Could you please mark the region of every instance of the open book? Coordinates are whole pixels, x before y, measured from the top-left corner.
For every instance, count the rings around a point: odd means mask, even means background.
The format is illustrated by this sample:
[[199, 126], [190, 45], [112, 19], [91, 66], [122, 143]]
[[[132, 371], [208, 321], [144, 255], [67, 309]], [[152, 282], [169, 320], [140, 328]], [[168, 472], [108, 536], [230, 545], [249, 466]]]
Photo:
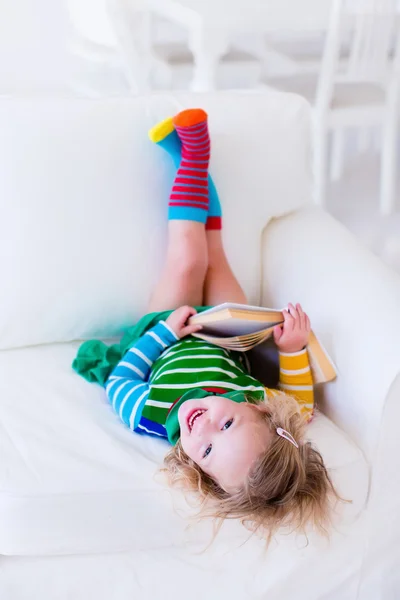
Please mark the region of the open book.
[[[201, 324], [203, 328], [200, 332], [194, 334], [194, 336], [224, 348], [237, 351], [246, 352], [265, 341], [272, 335], [274, 326], [281, 324], [284, 320], [281, 310], [230, 303], [224, 303], [202, 312], [190, 318], [190, 324]], [[336, 378], [337, 374], [336, 368], [326, 351], [313, 332], [311, 331], [307, 349], [314, 383], [321, 383], [330, 381]]]

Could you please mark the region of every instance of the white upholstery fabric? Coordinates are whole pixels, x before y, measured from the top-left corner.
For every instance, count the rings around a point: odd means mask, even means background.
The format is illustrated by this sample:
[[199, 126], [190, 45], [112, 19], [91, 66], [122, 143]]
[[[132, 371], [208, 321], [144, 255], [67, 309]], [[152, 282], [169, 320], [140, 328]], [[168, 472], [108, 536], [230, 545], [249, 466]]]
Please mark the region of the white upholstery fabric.
[[[156, 549], [166, 548], [172, 545], [185, 547], [185, 543], [206, 543], [209, 530], [204, 524], [197, 526], [189, 535], [185, 535], [186, 521], [173, 511], [169, 491], [153, 476], [169, 446], [166, 442], [134, 434], [122, 424], [112, 410], [101, 387], [86, 382], [71, 371], [70, 364], [79, 344], [75, 343], [22, 349], [2, 353], [0, 357], [0, 395], [2, 399], [0, 449], [0, 553], [15, 555], [34, 555]], [[368, 483], [368, 470], [361, 452], [349, 439], [324, 416], [320, 415], [309, 427], [308, 434], [322, 451], [343, 496], [353, 500], [351, 514], [359, 513], [365, 500]], [[239, 524], [229, 523], [221, 542], [239, 543], [247, 537]], [[174, 501], [183, 504], [179, 492]]]
[[[334, 534], [331, 546], [327, 542], [311, 543], [306, 548], [304, 540], [299, 539], [297, 545], [288, 547], [287, 539], [281, 539], [279, 545], [273, 544], [267, 553], [259, 543], [213, 545], [204, 553], [204, 547], [173, 547], [124, 553], [44, 557], [3, 557], [0, 581], [0, 596], [9, 600], [86, 600], [91, 597], [100, 600], [130, 600], [135, 597], [144, 600], [154, 600], [160, 597], [166, 600], [195, 600], [229, 598], [240, 600], [248, 599], [289, 600], [294, 597], [301, 600], [352, 600], [357, 597], [362, 554], [358, 544], [364, 523], [362, 519], [355, 522], [350, 535]], [[385, 600], [374, 595], [374, 599]]]
[[[170, 159], [147, 139], [147, 131], [157, 120], [173, 114], [182, 106], [190, 106], [191, 97], [183, 94], [176, 97], [162, 96], [103, 100], [54, 100], [0, 99], [0, 199], [3, 218], [0, 222], [0, 269], [4, 293], [0, 294], [0, 348], [63, 341], [117, 333], [144, 313], [150, 290], [160, 270], [160, 260], [165, 243], [167, 204], [172, 172]], [[226, 243], [234, 269], [253, 302], [259, 301], [259, 247], [261, 231], [271, 216], [283, 214], [310, 201], [309, 156], [309, 106], [299, 97], [275, 93], [268, 95], [204, 95], [200, 102], [209, 112], [213, 146], [212, 171], [224, 205]]]
[[313, 207], [273, 222], [264, 238], [264, 257], [263, 274], [264, 290], [263, 304], [281, 305], [294, 296], [307, 307], [314, 327], [338, 367], [339, 378], [326, 388], [324, 408], [331, 418], [355, 440], [370, 458], [374, 456], [380, 431], [380, 424], [390, 386], [399, 372], [400, 358], [400, 322], [394, 317], [400, 304], [400, 278], [367, 249], [361, 246], [345, 228], [324, 212]]

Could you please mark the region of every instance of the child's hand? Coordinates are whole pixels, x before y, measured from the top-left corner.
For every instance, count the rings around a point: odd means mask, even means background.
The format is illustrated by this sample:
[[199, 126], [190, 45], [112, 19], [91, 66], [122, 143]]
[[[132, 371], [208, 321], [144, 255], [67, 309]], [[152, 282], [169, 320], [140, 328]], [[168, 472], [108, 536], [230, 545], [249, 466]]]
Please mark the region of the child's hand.
[[300, 304], [296, 304], [296, 308], [289, 302], [288, 309], [283, 311], [284, 323], [275, 327], [273, 331], [274, 340], [279, 350], [286, 353], [292, 353], [300, 351], [307, 345], [310, 331], [310, 322], [308, 316], [304, 313]]
[[188, 306], [182, 306], [174, 311], [167, 319], [166, 322], [169, 326], [180, 339], [188, 335], [190, 335], [200, 330], [203, 327], [200, 325], [187, 325], [187, 322], [190, 317], [196, 314], [196, 310], [192, 307]]

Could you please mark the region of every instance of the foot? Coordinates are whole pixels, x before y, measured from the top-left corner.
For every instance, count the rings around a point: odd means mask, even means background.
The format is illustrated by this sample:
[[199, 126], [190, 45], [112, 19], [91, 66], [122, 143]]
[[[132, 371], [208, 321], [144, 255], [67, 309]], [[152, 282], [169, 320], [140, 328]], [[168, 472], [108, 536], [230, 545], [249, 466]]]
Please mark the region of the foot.
[[174, 126], [182, 144], [182, 165], [190, 162], [191, 165], [187, 164], [187, 168], [192, 169], [198, 169], [204, 171], [207, 175], [210, 156], [210, 141], [207, 122], [208, 118], [207, 113], [201, 109], [188, 109], [179, 113], [173, 119]]
[[[166, 151], [171, 157], [176, 169], [180, 167], [182, 145], [175, 128], [174, 122], [176, 119], [178, 126], [196, 125], [201, 123], [207, 119], [207, 114], [202, 109], [189, 109], [181, 112], [174, 118], [170, 117], [162, 121], [151, 128], [148, 135], [151, 141]], [[222, 225], [221, 212], [221, 207], [217, 191], [211, 176], [208, 177], [209, 187], [209, 209], [206, 224], [206, 229], [210, 230], [215, 229], [221, 229]]]
[[157, 124], [149, 130], [148, 134], [151, 141], [155, 143], [159, 143], [175, 130], [173, 121], [172, 117], [168, 117], [168, 118], [164, 120]]
[[183, 128], [192, 127], [207, 122], [208, 116], [206, 112], [202, 109], [193, 108], [184, 110], [177, 114], [172, 120], [176, 128]]

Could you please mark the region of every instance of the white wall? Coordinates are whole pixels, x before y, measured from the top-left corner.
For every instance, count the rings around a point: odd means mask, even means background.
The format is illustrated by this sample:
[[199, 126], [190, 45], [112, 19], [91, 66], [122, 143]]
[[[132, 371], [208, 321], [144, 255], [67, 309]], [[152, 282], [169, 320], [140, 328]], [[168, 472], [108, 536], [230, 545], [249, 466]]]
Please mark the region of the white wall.
[[0, 0], [0, 92], [5, 93], [16, 91], [34, 91], [40, 88], [61, 86], [65, 78], [68, 61], [67, 41], [70, 25], [67, 8], [64, 0]]

